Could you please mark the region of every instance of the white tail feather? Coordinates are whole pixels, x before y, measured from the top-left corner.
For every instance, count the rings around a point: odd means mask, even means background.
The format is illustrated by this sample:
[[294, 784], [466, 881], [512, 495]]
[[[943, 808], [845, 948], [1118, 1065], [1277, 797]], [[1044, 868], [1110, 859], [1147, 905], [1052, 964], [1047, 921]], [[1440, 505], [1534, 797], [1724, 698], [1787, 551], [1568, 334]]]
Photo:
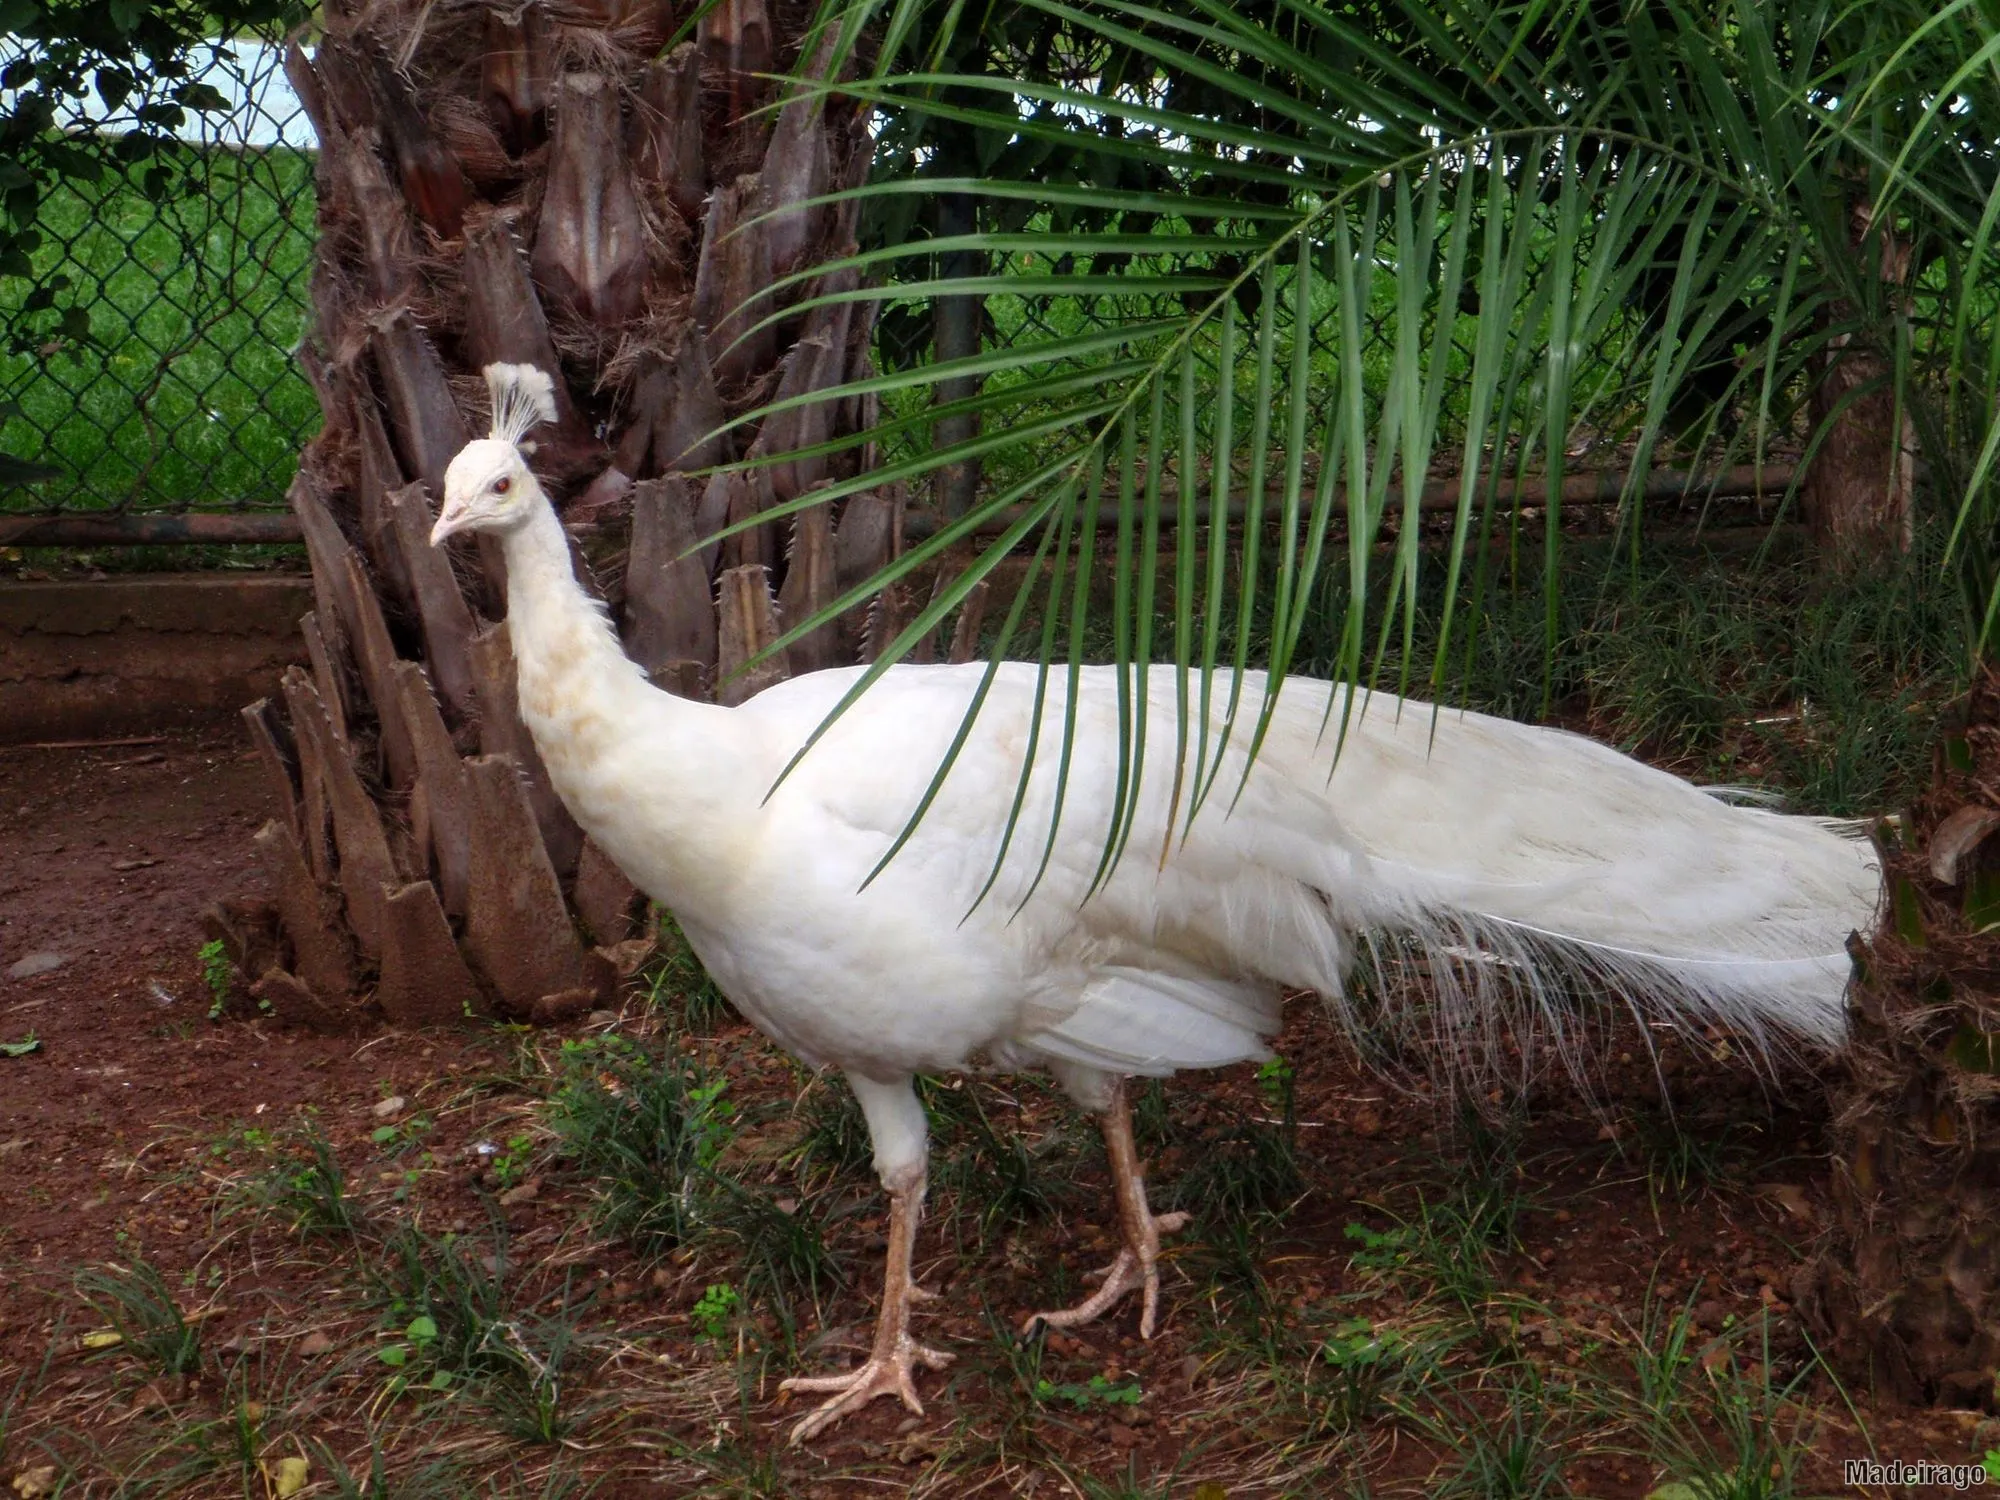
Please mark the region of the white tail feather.
[[[1325, 792], [1333, 814], [1371, 857], [1365, 882], [1338, 897], [1389, 991], [1371, 1006], [1348, 993], [1330, 996], [1336, 1014], [1357, 1032], [1399, 1034], [1436, 1068], [1533, 1073], [1538, 1038], [1576, 1075], [1586, 1077], [1584, 1036], [1621, 1012], [1648, 1024], [1724, 1028], [1760, 1054], [1837, 1047], [1845, 1035], [1846, 937], [1871, 925], [1881, 888], [1875, 853], [1857, 825], [1780, 814], [1685, 782], [1575, 735], [1463, 713], [1383, 714], [1378, 703], [1354, 724]], [[1317, 694], [1288, 715], [1289, 690], [1278, 711], [1294, 728], [1276, 759], [1299, 781]]]

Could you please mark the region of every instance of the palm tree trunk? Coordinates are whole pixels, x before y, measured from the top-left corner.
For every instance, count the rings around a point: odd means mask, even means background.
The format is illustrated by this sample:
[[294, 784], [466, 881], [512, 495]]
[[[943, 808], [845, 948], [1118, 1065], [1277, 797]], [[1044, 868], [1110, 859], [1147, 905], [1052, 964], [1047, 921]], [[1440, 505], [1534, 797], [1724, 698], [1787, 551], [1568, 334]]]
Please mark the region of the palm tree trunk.
[[[583, 837], [555, 796], [515, 710], [502, 574], [490, 549], [431, 549], [426, 537], [449, 458], [485, 424], [478, 371], [489, 361], [531, 362], [556, 374], [559, 413], [533, 458], [575, 541], [578, 572], [613, 610], [633, 656], [670, 690], [736, 699], [787, 672], [783, 661], [731, 682], [728, 674], [779, 632], [888, 560], [900, 537], [900, 494], [871, 492], [739, 535], [706, 555], [684, 556], [700, 535], [855, 472], [856, 457], [816, 457], [705, 480], [693, 472], [736, 456], [779, 457], [858, 428], [860, 403], [830, 402], [717, 437], [725, 419], [778, 396], [828, 389], [867, 371], [871, 312], [850, 303], [755, 327], [784, 297], [743, 307], [777, 279], [850, 246], [855, 227], [846, 209], [797, 206], [866, 175], [872, 143], [851, 105], [792, 101], [773, 114], [762, 72], [795, 62], [794, 14], [734, 0], [708, 11], [695, 39], [659, 56], [675, 17], [663, 0], [594, 0], [508, 12], [346, 1], [328, 6], [315, 55], [293, 48], [287, 68], [321, 138], [313, 326], [302, 351], [325, 414], [290, 493], [311, 553], [315, 607], [302, 623], [311, 667], [286, 676], [282, 708], [260, 702], [245, 715], [286, 812], [258, 837], [279, 893], [275, 904], [217, 916], [235, 958], [273, 1007], [321, 1025], [353, 1020], [374, 1005], [396, 1022], [434, 1022], [477, 1011], [548, 1019], [602, 1002], [639, 934], [639, 894]], [[880, 635], [859, 626], [823, 631], [790, 652], [791, 670], [828, 665]]]
[[1889, 907], [1878, 934], [1857, 944], [1858, 975], [1852, 1007], [1853, 1039], [1833, 1086], [1834, 1225], [1818, 1253], [1801, 1272], [1800, 1305], [1845, 1373], [1910, 1402], [1994, 1408], [2000, 1356], [2000, 951], [1992, 933], [2000, 914], [2000, 788], [2000, 676], [1989, 676], [1946, 723], [1936, 783], [1887, 850]]
[[[1860, 346], [1845, 333], [1835, 335], [1810, 403], [1811, 426], [1821, 437], [1803, 488], [1803, 512], [1823, 559], [1836, 566], [1865, 565], [1906, 552], [1913, 536], [1917, 447], [1910, 413], [1898, 408], [1890, 360], [1878, 351]], [[1883, 299], [1906, 301], [1910, 250], [1887, 225], [1872, 232], [1872, 208], [1864, 203], [1852, 213], [1852, 252], [1861, 265], [1875, 261]], [[1828, 313], [1835, 322], [1856, 321], [1852, 304], [1835, 304]]]

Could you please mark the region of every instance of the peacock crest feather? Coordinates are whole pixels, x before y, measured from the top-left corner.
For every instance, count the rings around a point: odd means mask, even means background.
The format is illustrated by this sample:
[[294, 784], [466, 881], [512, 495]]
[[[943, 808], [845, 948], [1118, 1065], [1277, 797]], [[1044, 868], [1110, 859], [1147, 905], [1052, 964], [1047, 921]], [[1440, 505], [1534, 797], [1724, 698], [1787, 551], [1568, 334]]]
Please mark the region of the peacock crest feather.
[[553, 379], [547, 372], [528, 364], [494, 363], [484, 367], [483, 372], [491, 396], [492, 412], [491, 438], [504, 441], [526, 452], [533, 452], [532, 445], [525, 443], [526, 434], [539, 424], [554, 421], [557, 415]]

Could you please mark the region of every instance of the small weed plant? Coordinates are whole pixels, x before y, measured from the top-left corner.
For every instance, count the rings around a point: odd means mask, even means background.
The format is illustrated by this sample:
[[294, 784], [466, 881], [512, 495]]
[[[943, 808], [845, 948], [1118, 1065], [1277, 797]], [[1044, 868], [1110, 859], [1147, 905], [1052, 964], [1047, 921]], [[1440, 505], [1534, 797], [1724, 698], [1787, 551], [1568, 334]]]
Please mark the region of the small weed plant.
[[734, 1286], [728, 1283], [709, 1284], [692, 1307], [689, 1316], [691, 1324], [701, 1337], [718, 1343], [723, 1339], [741, 1309], [742, 1299]]
[[1079, 1411], [1095, 1407], [1122, 1407], [1136, 1406], [1143, 1400], [1143, 1392], [1136, 1379], [1115, 1380], [1100, 1373], [1081, 1383], [1056, 1383], [1044, 1378], [1037, 1379], [1035, 1390], [1037, 1399], [1045, 1404], [1062, 1402]]
[[233, 995], [234, 970], [223, 943], [218, 939], [202, 944], [197, 955], [202, 968], [203, 979], [211, 997], [208, 1018], [212, 1021], [220, 1021], [224, 1016]]

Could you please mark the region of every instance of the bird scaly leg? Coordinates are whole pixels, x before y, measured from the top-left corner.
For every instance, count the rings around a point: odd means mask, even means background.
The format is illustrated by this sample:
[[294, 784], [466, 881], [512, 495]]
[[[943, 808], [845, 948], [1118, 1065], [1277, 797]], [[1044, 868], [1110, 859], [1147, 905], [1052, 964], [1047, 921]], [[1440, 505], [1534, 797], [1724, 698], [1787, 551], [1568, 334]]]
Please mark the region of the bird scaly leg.
[[1150, 1339], [1155, 1328], [1159, 1291], [1158, 1260], [1160, 1236], [1184, 1228], [1190, 1216], [1180, 1211], [1157, 1216], [1150, 1212], [1133, 1134], [1123, 1079], [1116, 1081], [1111, 1104], [1099, 1117], [1110, 1165], [1124, 1243], [1112, 1265], [1092, 1275], [1102, 1277], [1102, 1284], [1089, 1298], [1069, 1309], [1034, 1313], [1024, 1322], [1023, 1333], [1031, 1332], [1038, 1322], [1059, 1330], [1093, 1321], [1131, 1290], [1142, 1290], [1143, 1296], [1139, 1333], [1143, 1339]]
[[829, 1399], [794, 1425], [789, 1441], [795, 1445], [818, 1435], [840, 1418], [861, 1408], [880, 1395], [897, 1395], [911, 1412], [921, 1417], [924, 1410], [914, 1390], [914, 1365], [938, 1371], [951, 1362], [953, 1355], [917, 1343], [908, 1332], [910, 1306], [913, 1300], [928, 1300], [934, 1295], [915, 1286], [910, 1269], [925, 1185], [920, 1175], [911, 1189], [891, 1192], [884, 1294], [869, 1358], [860, 1368], [844, 1375], [786, 1379], [779, 1391], [833, 1392]]

